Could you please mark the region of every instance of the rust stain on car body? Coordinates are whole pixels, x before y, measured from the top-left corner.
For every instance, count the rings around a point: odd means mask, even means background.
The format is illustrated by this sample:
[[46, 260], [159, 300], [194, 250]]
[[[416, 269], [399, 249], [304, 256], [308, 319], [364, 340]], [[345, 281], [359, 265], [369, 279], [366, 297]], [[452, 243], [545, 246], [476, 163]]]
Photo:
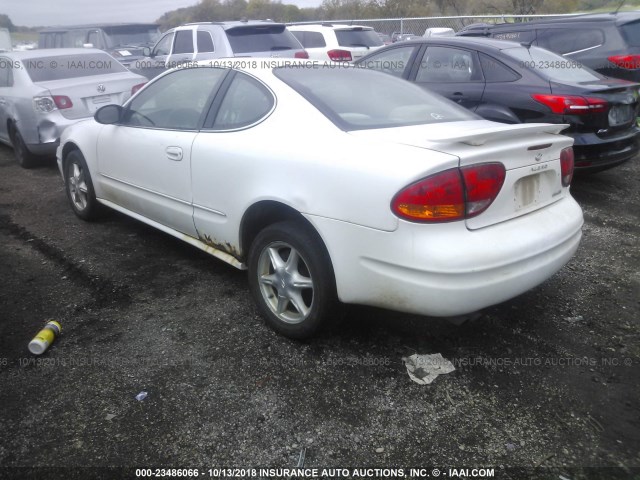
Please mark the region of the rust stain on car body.
[[224, 252], [228, 253], [237, 259], [241, 261], [240, 254], [236, 248], [228, 242], [222, 243], [217, 242], [208, 235], [204, 234], [205, 235], [199, 235], [199, 240], [208, 246]]

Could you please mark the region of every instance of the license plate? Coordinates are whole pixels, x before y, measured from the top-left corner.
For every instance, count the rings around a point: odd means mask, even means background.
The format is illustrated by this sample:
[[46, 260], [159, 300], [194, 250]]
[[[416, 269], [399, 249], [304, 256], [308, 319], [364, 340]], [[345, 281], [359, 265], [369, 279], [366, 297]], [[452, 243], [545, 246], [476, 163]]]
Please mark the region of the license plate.
[[609, 113], [608, 119], [609, 121], [609, 125], [613, 127], [629, 123], [633, 120], [634, 116], [634, 110], [631, 105], [617, 105], [612, 107]]
[[102, 103], [106, 103], [110, 101], [111, 97], [110, 95], [102, 95], [100, 96], [92, 97], [92, 102], [95, 104]]
[[539, 203], [541, 192], [541, 179], [539, 174], [531, 175], [522, 178], [517, 181], [514, 186], [515, 192], [515, 210], [518, 211], [533, 204]]

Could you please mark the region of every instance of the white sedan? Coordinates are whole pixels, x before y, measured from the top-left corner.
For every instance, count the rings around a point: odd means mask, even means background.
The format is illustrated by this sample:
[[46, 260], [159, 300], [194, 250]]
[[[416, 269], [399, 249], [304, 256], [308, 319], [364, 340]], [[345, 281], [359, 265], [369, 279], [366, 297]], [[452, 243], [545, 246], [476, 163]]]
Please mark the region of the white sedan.
[[283, 334], [297, 339], [313, 335], [325, 320], [334, 317], [341, 302], [377, 306], [393, 310], [433, 316], [459, 316], [510, 299], [545, 281], [572, 257], [581, 239], [582, 211], [568, 191], [573, 173], [572, 139], [559, 134], [564, 125], [534, 124], [506, 125], [483, 120], [455, 104], [390, 75], [369, 70], [308, 63], [281, 65], [275, 60], [250, 59], [246, 68], [203, 66], [172, 70], [152, 81], [123, 106], [111, 105], [101, 108], [92, 119], [65, 129], [57, 155], [72, 209], [81, 219], [94, 219], [106, 205], [183, 240], [240, 269], [248, 269], [250, 289], [269, 326]]

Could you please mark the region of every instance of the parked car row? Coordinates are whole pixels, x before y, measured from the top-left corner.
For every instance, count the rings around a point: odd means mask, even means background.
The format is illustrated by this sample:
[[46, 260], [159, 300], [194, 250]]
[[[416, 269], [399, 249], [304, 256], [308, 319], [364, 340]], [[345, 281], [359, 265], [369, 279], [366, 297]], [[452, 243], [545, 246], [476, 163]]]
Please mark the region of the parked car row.
[[[369, 27], [328, 23], [290, 26], [270, 21], [207, 22], [183, 25], [165, 32], [151, 49], [151, 42], [159, 36], [157, 24], [95, 25], [44, 29], [40, 35], [40, 46], [95, 45], [108, 50], [132, 70], [150, 79], [174, 65], [201, 60], [243, 56], [308, 58], [336, 62], [349, 62], [390, 73], [441, 94], [487, 119], [507, 123], [549, 122], [570, 124], [565, 133], [574, 138], [577, 171], [595, 171], [614, 166], [635, 156], [639, 148], [636, 120], [638, 113], [638, 85], [606, 78], [568, 57], [575, 54], [591, 58], [595, 52], [605, 49], [611, 61], [624, 57], [633, 65], [634, 49], [621, 54], [617, 49], [632, 45], [634, 28], [640, 28], [640, 13], [623, 13], [615, 15], [588, 15], [559, 20], [513, 24], [468, 26], [454, 38], [449, 28], [427, 28], [424, 37], [383, 47], [382, 37]], [[37, 105], [20, 85], [31, 73], [10, 78], [7, 73], [0, 91], [5, 97], [0, 116], [6, 119], [0, 127], [0, 140], [14, 145], [21, 165], [30, 166], [38, 153], [50, 153], [62, 128], [73, 121], [92, 114], [92, 110], [55, 104], [50, 112], [36, 111], [35, 116], [24, 105]], [[88, 70], [75, 68], [68, 77], [83, 76], [86, 82], [96, 82]], [[565, 49], [565, 58], [539, 48], [535, 44]], [[567, 31], [578, 31], [570, 45], [561, 41]], [[23, 57], [38, 62], [47, 57], [46, 49], [35, 55]], [[519, 43], [473, 37], [478, 35], [523, 41]], [[54, 120], [55, 128], [43, 128], [35, 117], [46, 118], [47, 126]], [[602, 37], [602, 44], [592, 45], [586, 39], [591, 35]], [[97, 102], [112, 98], [105, 94], [90, 101]], [[21, 108], [15, 107], [13, 97], [20, 98]], [[135, 86], [143, 83], [141, 78], [135, 77]], [[105, 71], [93, 72], [97, 75], [116, 72]], [[18, 61], [6, 56], [6, 63]], [[69, 81], [65, 88], [76, 88]], [[584, 25], [599, 27], [583, 29]], [[567, 25], [579, 26], [572, 30]]]
[[439, 37], [396, 44], [384, 48], [356, 62], [356, 64], [386, 72], [417, 84], [425, 89], [436, 92], [465, 107], [486, 119], [510, 124], [540, 122], [570, 125], [563, 133], [573, 137], [577, 171], [592, 172], [610, 168], [636, 156], [640, 148], [640, 131], [635, 120], [640, 115], [639, 84], [604, 76], [578, 63], [532, 45], [498, 40], [469, 37]]

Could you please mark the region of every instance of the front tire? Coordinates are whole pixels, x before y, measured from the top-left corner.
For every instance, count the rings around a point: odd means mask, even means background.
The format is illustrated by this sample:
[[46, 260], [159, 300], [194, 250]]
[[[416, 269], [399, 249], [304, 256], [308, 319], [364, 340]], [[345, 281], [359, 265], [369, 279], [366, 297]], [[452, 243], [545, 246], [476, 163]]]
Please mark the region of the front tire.
[[317, 333], [323, 324], [335, 317], [339, 303], [337, 298], [334, 273], [326, 247], [312, 228], [299, 222], [286, 221], [270, 225], [260, 232], [250, 247], [248, 263], [250, 290], [269, 326], [279, 333], [290, 338], [299, 339], [307, 338]]
[[99, 218], [101, 211], [100, 205], [96, 199], [94, 190], [88, 167], [82, 153], [78, 150], [74, 150], [67, 155], [64, 162], [64, 177], [66, 193], [73, 211], [80, 218], [86, 221], [90, 221]]

